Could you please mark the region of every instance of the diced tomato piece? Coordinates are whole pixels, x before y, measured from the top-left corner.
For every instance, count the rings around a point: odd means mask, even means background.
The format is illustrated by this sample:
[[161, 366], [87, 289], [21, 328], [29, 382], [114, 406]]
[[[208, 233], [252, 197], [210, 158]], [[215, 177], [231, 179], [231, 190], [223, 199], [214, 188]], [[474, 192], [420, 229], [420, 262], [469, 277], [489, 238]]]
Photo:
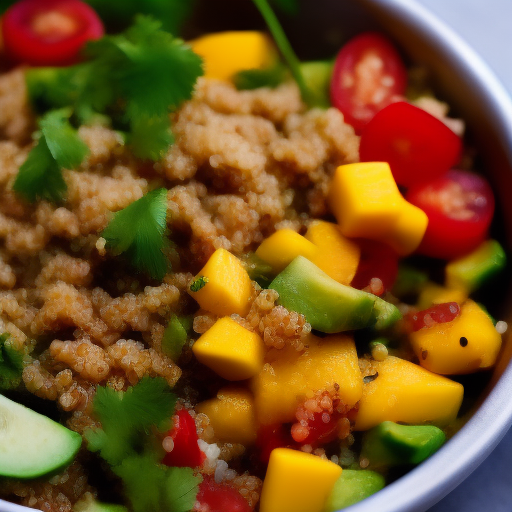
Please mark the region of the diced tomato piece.
[[208, 512], [252, 512], [252, 509], [242, 495], [235, 489], [229, 485], [216, 483], [212, 478], [205, 477], [200, 485], [196, 500], [199, 504], [208, 506]]
[[344, 114], [345, 121], [354, 127], [358, 134], [377, 112], [397, 99], [401, 99], [405, 92], [407, 80], [406, 70], [401, 58], [396, 50], [388, 39], [377, 33], [364, 33], [354, 38], [344, 45], [337, 56], [331, 82], [331, 103]]
[[67, 65], [77, 62], [80, 56], [80, 52], [87, 41], [101, 38], [104, 33], [104, 27], [99, 17], [91, 7], [80, 0], [21, 0], [8, 9], [2, 20], [2, 29], [5, 49], [8, 56], [18, 62], [39, 66], [54, 66]]
[[355, 275], [350, 285], [356, 289], [372, 288], [372, 279], [378, 279], [382, 282], [382, 286], [379, 295], [392, 288], [398, 273], [398, 257], [394, 250], [386, 244], [376, 241], [364, 239], [356, 240], [361, 248], [361, 252], [360, 261]]
[[198, 467], [203, 463], [205, 456], [198, 446], [198, 437], [195, 422], [187, 410], [181, 408], [173, 417], [173, 428], [165, 435], [172, 438], [173, 442], [173, 447], [171, 451], [167, 452], [162, 462], [168, 466], [179, 467]]
[[[338, 421], [344, 416], [335, 410], [332, 414], [324, 413], [314, 413], [314, 417], [313, 420], [308, 421], [307, 429], [309, 432], [306, 438], [300, 438], [300, 445], [311, 445], [313, 449], [324, 445], [334, 440], [338, 437]], [[292, 426], [292, 437], [294, 434], [294, 429]], [[295, 424], [301, 429], [300, 423]]]
[[430, 308], [414, 313], [411, 317], [411, 328], [413, 332], [417, 331], [423, 328], [427, 328], [432, 326], [435, 324], [450, 322], [460, 315], [460, 306], [455, 302], [451, 302], [447, 303], [437, 304]]
[[259, 450], [259, 455], [260, 461], [266, 464], [268, 463], [272, 450], [276, 448], [288, 447], [289, 448], [298, 448], [298, 444], [295, 443], [290, 433], [290, 429], [285, 427], [283, 424], [273, 425], [263, 426], [259, 428], [256, 443], [256, 445]]
[[406, 199], [423, 210], [428, 217], [429, 221], [425, 235], [417, 252], [429, 256], [444, 259], [452, 259], [464, 255], [477, 247], [486, 237], [493, 216], [495, 204], [493, 193], [488, 183], [483, 177], [467, 171], [457, 170], [451, 170], [445, 176], [410, 189], [406, 195]]
[[423, 110], [404, 101], [389, 105], [378, 113], [366, 127], [361, 135], [360, 150], [360, 158], [362, 162], [383, 161], [388, 162], [396, 182], [400, 185], [408, 187], [434, 179], [443, 175], [458, 162], [462, 148], [461, 139], [441, 121]]

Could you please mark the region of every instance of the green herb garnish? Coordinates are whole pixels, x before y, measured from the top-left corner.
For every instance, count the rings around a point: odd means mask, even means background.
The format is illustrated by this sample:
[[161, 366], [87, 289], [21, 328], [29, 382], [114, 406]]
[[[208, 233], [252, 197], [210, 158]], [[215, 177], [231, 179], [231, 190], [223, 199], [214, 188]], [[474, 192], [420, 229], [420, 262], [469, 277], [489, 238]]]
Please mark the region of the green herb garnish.
[[285, 79], [288, 73], [286, 68], [283, 64], [279, 63], [272, 67], [265, 69], [253, 69], [241, 71], [234, 76], [233, 81], [238, 90], [251, 90], [263, 87], [267, 87], [274, 88], [281, 84]]
[[62, 175], [62, 169], [71, 169], [79, 166], [89, 151], [87, 146], [79, 137], [77, 132], [68, 121], [71, 115], [71, 109], [59, 109], [48, 113], [40, 121], [40, 136], [36, 145], [29, 154], [26, 160], [20, 168], [14, 184], [13, 189], [28, 201], [33, 202], [40, 198], [59, 203], [63, 198], [67, 187]]
[[154, 429], [164, 431], [170, 428], [170, 421], [174, 411], [176, 399], [164, 379], [146, 377], [125, 392], [118, 392], [108, 387], [98, 387], [93, 403], [93, 411], [103, 428], [87, 430], [85, 434], [89, 450], [96, 452], [111, 465], [113, 472], [121, 478], [134, 512], [187, 512], [193, 507], [201, 479], [193, 475], [193, 470], [189, 468], [170, 468], [160, 464], [163, 454], [156, 437], [152, 435]]
[[199, 276], [191, 283], [189, 288], [191, 292], [197, 292], [203, 288], [209, 281], [208, 277], [203, 276]]
[[164, 332], [161, 347], [162, 345], [162, 352], [174, 361], [178, 360], [187, 341], [188, 337], [187, 329], [184, 323], [187, 323], [175, 315], [173, 315], [170, 320], [168, 325]]
[[116, 255], [123, 254], [135, 268], [148, 274], [155, 279], [162, 280], [169, 269], [169, 261], [165, 253], [169, 246], [169, 242], [166, 236], [167, 190], [163, 189], [158, 189], [148, 193], [122, 210], [114, 214], [112, 219], [101, 235], [106, 241], [106, 248], [112, 251]]
[[[300, 90], [302, 98], [305, 103], [309, 104], [311, 100], [311, 93], [307, 86], [301, 71], [300, 62], [295, 53], [281, 25], [274, 12], [270, 6], [267, 0], [252, 0], [263, 17], [273, 37], [278, 48], [286, 61], [295, 80]], [[281, 4], [285, 0], [281, 0]]]
[[0, 389], [5, 390], [17, 388], [20, 384], [23, 370], [23, 362], [24, 356], [23, 352], [16, 350], [12, 345], [9, 333], [4, 333], [0, 335]]

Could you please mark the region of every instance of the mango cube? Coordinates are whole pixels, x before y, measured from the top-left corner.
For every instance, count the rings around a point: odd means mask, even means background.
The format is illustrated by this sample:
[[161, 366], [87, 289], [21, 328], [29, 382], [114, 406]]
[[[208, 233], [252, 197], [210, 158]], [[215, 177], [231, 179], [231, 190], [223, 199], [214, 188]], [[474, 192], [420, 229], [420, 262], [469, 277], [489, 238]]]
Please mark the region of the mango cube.
[[204, 60], [205, 77], [227, 81], [231, 80], [234, 75], [241, 71], [249, 69], [259, 69], [270, 67], [276, 59], [276, 52], [270, 39], [264, 33], [256, 31], [229, 31], [209, 34], [189, 42], [194, 52], [201, 56]]
[[312, 261], [320, 251], [317, 246], [296, 232], [290, 229], [282, 229], [277, 231], [263, 241], [254, 253], [260, 258], [270, 265], [276, 274], [281, 271], [298, 256], [303, 256]]
[[383, 235], [391, 230], [400, 216], [403, 199], [395, 182], [388, 164], [384, 162], [370, 162], [349, 164], [338, 167], [331, 182], [328, 197], [328, 202], [331, 210], [337, 220], [343, 235], [350, 237], [361, 237], [373, 239], [381, 239]]
[[322, 339], [312, 336], [308, 341], [308, 348], [301, 354], [292, 347], [269, 352], [267, 362], [260, 373], [252, 379], [251, 384], [255, 400], [256, 416], [259, 423], [265, 425], [295, 421], [295, 413], [298, 406], [308, 394], [331, 388], [335, 383], [339, 385], [339, 394], [342, 401], [350, 407], [354, 406], [361, 397], [363, 384], [354, 342], [351, 337], [343, 335], [332, 335]]
[[416, 425], [426, 423], [430, 423], [440, 427], [444, 426], [455, 420], [462, 401], [464, 390], [462, 385], [439, 375], [430, 372], [418, 365], [389, 355], [384, 361], [374, 362], [372, 378], [367, 380], [364, 385], [355, 426], [355, 430], [360, 431], [367, 430], [385, 421], [401, 422]]
[[311, 256], [311, 261], [331, 277], [342, 284], [349, 285], [355, 275], [360, 259], [360, 247], [354, 242], [343, 236], [337, 225], [335, 224], [323, 221], [314, 221], [310, 225], [304, 237], [320, 249], [317, 253]]
[[322, 512], [335, 483], [342, 473], [342, 468], [329, 460], [322, 459], [317, 456], [299, 451], [286, 448], [276, 448], [271, 453], [269, 463], [262, 490], [259, 508], [260, 512]]
[[496, 361], [501, 345], [501, 336], [496, 330], [489, 316], [473, 300], [468, 300], [462, 305], [460, 313], [454, 320], [444, 323], [438, 323], [411, 333], [409, 337], [412, 346], [422, 366], [432, 372], [446, 375], [465, 374], [491, 367]]
[[238, 258], [224, 249], [217, 249], [211, 256], [206, 264], [196, 277], [205, 277], [206, 284], [196, 292], [189, 289], [190, 295], [197, 301], [202, 308], [219, 316], [227, 316], [235, 313], [244, 316], [248, 313], [250, 306], [249, 300], [251, 296], [252, 288], [250, 277]]
[[456, 288], [449, 288], [432, 283], [427, 283], [422, 289], [418, 298], [417, 307], [421, 310], [429, 308], [434, 304], [438, 304], [450, 302], [455, 302], [461, 305], [467, 298], [467, 292], [462, 289]]
[[209, 418], [211, 427], [213, 428], [216, 440], [222, 442], [239, 443], [249, 447], [256, 439], [256, 423], [254, 409], [254, 401], [252, 395], [247, 389], [241, 388], [228, 388], [220, 389], [215, 398], [199, 403], [196, 407], [196, 412], [206, 414]]
[[248, 379], [259, 373], [263, 366], [264, 352], [263, 342], [259, 336], [243, 327], [229, 317], [225, 317], [218, 320], [193, 344], [192, 349], [198, 361], [215, 371], [219, 376], [232, 381]]

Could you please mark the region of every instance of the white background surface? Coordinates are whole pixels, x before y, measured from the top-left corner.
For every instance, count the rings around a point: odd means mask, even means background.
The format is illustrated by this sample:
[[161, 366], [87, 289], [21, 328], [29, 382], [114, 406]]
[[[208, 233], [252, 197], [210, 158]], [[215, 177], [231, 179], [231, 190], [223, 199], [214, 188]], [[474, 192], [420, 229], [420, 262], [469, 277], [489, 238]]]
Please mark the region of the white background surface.
[[[479, 53], [499, 78], [510, 94], [512, 94], [512, 0], [415, 0], [430, 10], [453, 29]], [[429, 512], [512, 512], [512, 430], [483, 464], [464, 482]]]

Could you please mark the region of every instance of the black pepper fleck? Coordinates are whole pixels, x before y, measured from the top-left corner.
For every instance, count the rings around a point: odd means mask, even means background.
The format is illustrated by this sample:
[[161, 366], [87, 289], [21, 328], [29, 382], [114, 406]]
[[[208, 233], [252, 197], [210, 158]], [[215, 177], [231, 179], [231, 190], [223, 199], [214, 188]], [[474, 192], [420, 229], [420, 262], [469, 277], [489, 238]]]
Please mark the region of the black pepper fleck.
[[377, 371], [375, 374], [366, 376], [363, 378], [363, 382], [365, 383], [369, 383], [375, 380], [378, 376], [379, 375]]
[[428, 356], [428, 352], [427, 350], [423, 350], [421, 353], [422, 360], [426, 360], [427, 356]]
[[465, 337], [461, 337], [459, 341], [459, 342], [462, 347], [466, 347], [468, 344], [468, 339]]

